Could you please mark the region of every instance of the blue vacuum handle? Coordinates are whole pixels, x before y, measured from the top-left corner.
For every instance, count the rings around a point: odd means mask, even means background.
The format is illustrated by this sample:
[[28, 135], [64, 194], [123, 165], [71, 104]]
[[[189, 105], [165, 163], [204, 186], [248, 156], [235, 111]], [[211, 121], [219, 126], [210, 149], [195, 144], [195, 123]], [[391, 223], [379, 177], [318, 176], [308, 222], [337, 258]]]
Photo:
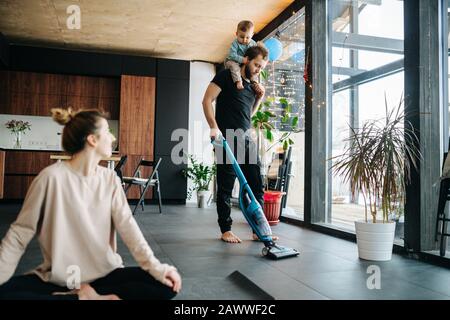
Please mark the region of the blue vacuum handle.
[[247, 184], [247, 181], [235, 157], [229, 146], [228, 142], [227, 141], [224, 137], [220, 135], [219, 137], [215, 139], [211, 138], [211, 141], [214, 146], [218, 146], [223, 148], [225, 151], [228, 159], [230, 160], [241, 186]]

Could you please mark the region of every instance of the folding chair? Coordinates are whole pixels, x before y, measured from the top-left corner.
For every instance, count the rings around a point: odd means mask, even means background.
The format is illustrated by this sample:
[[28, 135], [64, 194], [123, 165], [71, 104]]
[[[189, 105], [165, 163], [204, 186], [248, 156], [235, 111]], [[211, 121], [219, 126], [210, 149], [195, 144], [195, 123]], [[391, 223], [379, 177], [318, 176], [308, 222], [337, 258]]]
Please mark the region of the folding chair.
[[123, 174], [122, 170], [127, 161], [127, 155], [123, 155], [115, 167], [114, 170], [120, 179], [122, 184], [123, 187], [124, 185], [123, 178]]
[[[132, 177], [123, 177], [123, 182], [128, 185], [125, 187], [125, 191], [126, 195], [132, 185], [138, 185], [140, 188], [140, 198], [133, 211], [133, 216], [137, 208], [140, 204], [142, 206], [142, 210], [144, 210], [144, 197], [147, 190], [150, 186], [158, 188], [157, 189], [159, 204], [159, 212], [162, 213], [162, 206], [160, 188], [160, 183], [158, 169], [162, 159], [161, 157], [155, 164], [155, 161], [149, 161], [142, 158], [139, 163], [134, 172]], [[153, 171], [148, 178], [142, 178], [140, 170], [141, 167], [152, 167]]]
[[289, 188], [290, 178], [294, 175], [291, 173], [292, 167], [292, 163], [291, 159], [292, 147], [289, 147], [287, 151], [285, 151], [281, 154], [277, 154], [273, 160], [269, 167], [268, 176], [268, 190], [279, 191], [285, 192], [282, 198], [281, 210], [286, 207], [287, 199]]

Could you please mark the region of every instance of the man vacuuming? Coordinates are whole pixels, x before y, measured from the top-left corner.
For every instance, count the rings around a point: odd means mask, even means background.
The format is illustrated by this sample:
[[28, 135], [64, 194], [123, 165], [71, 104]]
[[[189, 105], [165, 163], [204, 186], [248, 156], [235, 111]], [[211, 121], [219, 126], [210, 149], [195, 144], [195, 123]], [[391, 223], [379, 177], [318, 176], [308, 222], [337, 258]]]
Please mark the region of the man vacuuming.
[[[251, 118], [256, 111], [264, 96], [265, 90], [257, 81], [261, 71], [266, 65], [268, 61], [268, 50], [261, 46], [252, 46], [245, 51], [246, 63], [241, 64], [241, 73], [243, 89], [237, 89], [229, 69], [221, 71], [213, 78], [204, 95], [203, 102], [203, 108], [206, 119], [210, 127], [210, 137], [215, 140], [219, 135], [223, 135], [233, 147], [233, 152], [257, 200], [263, 208], [264, 187], [261, 175], [260, 165], [255, 144], [250, 136]], [[231, 231], [232, 219], [230, 215], [231, 211], [231, 205], [230, 200], [236, 177], [235, 173], [230, 163], [226, 161], [225, 153], [216, 148], [217, 164], [217, 209], [219, 226], [222, 234], [221, 239], [229, 243], [240, 243], [241, 239]], [[214, 116], [213, 104], [216, 100], [216, 112]], [[253, 233], [253, 240], [259, 239]], [[273, 237], [275, 241], [278, 237]]]

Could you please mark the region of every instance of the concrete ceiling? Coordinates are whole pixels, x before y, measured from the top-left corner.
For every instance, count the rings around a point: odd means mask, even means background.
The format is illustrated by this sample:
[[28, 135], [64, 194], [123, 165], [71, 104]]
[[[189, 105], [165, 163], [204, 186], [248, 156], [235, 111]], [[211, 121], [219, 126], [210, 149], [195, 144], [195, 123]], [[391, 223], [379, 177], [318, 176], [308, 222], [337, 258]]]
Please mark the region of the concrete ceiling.
[[[13, 43], [76, 49], [133, 54], [187, 60], [201, 60], [220, 63], [224, 59], [235, 32], [237, 23], [241, 20], [252, 20], [255, 25], [255, 32], [259, 31], [294, 1], [292, 0], [0, 0], [0, 31]], [[80, 16], [81, 28], [72, 30], [67, 28], [67, 20], [71, 14], [66, 11], [70, 5], [78, 5], [81, 12]]]

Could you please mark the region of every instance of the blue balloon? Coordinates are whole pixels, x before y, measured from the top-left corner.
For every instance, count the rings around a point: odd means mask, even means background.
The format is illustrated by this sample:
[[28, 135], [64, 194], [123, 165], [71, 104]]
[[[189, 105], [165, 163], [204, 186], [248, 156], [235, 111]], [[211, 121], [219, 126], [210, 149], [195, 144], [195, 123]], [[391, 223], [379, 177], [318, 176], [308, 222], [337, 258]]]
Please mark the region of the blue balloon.
[[274, 38], [270, 38], [265, 41], [264, 40], [264, 45], [265, 45], [269, 52], [269, 61], [275, 61], [281, 57], [283, 49], [282, 44], [278, 39]]

